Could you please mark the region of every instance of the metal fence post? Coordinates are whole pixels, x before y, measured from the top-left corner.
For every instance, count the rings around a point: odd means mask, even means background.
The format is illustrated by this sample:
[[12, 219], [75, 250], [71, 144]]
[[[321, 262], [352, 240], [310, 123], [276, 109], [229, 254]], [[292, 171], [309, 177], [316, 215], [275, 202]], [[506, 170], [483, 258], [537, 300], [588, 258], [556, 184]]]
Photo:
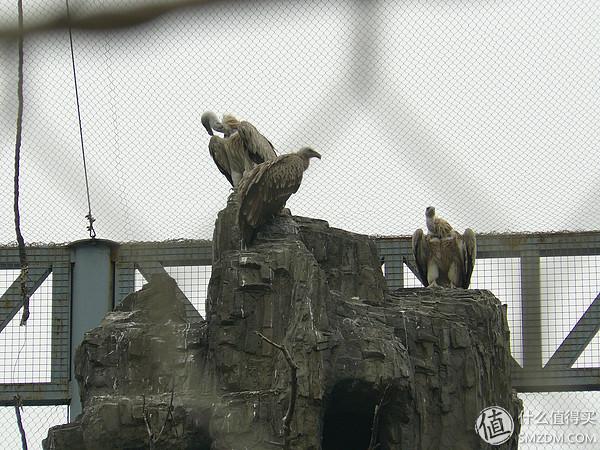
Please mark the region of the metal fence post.
[[522, 304], [522, 323], [524, 347], [523, 354], [523, 367], [527, 369], [542, 369], [542, 335], [541, 312], [540, 260], [538, 252], [523, 252], [521, 259], [521, 282]]
[[75, 378], [74, 367], [75, 351], [82, 341], [85, 332], [99, 325], [106, 313], [112, 310], [114, 303], [114, 270], [112, 252], [119, 245], [112, 241], [95, 239], [74, 242], [70, 246], [72, 253], [72, 265], [71, 344], [70, 370], [71, 374], [71, 401], [70, 416], [72, 420], [82, 412], [79, 387]]
[[404, 287], [403, 276], [403, 260], [402, 255], [386, 255], [384, 265], [385, 272], [384, 276], [385, 276], [388, 286], [391, 291]]
[[384, 274], [389, 289], [392, 291], [396, 289], [404, 287], [403, 272], [403, 256], [406, 252], [406, 249], [401, 248], [403, 243], [399, 242], [383, 240], [377, 240], [376, 243], [380, 257], [383, 258], [384, 270]]

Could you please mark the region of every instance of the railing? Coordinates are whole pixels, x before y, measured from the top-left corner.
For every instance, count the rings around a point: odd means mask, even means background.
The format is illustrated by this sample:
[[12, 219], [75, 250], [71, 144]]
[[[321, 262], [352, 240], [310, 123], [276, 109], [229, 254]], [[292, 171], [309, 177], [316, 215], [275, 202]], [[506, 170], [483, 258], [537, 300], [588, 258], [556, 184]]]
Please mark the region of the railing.
[[[50, 246], [46, 247], [31, 247], [27, 249], [29, 264], [29, 292], [34, 294], [47, 279], [51, 278], [51, 322], [44, 325], [50, 327], [50, 368], [45, 367], [50, 382], [38, 383], [20, 383], [0, 384], [0, 405], [11, 405], [15, 394], [19, 394], [26, 404], [36, 405], [65, 404], [70, 401], [69, 389], [70, 345], [71, 265], [69, 248], [63, 246]], [[0, 333], [4, 332], [10, 322], [19, 312], [22, 306], [22, 299], [19, 279], [16, 279], [8, 288], [0, 298]], [[0, 247], [0, 271], [19, 269], [18, 249], [14, 247]], [[36, 339], [35, 329], [31, 340]]]
[[[519, 280], [518, 285], [520, 304], [518, 318], [513, 312], [509, 323], [520, 323], [520, 337], [523, 350], [520, 364], [515, 361], [513, 385], [522, 392], [582, 390], [600, 390], [600, 367], [572, 367], [600, 329], [600, 296], [596, 296], [552, 355], [543, 363], [543, 335], [549, 331], [543, 329], [543, 301], [545, 258], [600, 255], [600, 232], [580, 233], [530, 234], [522, 235], [478, 235], [478, 259], [480, 266], [485, 267], [485, 260], [517, 259]], [[27, 248], [30, 265], [30, 292], [34, 292], [45, 282], [51, 281], [51, 320], [49, 326], [51, 330], [51, 358], [49, 382], [22, 382], [18, 380], [0, 385], [0, 405], [11, 405], [17, 392], [27, 405], [68, 404], [71, 400], [70, 375], [71, 353], [71, 324], [79, 319], [72, 315], [73, 248], [68, 246], [48, 246]], [[154, 273], [163, 272], [173, 273], [173, 268], [210, 267], [212, 259], [212, 242], [187, 240], [155, 243], [128, 243], [112, 247], [111, 262], [115, 284], [106, 288], [111, 292], [113, 306], [142, 284], [140, 276], [149, 279]], [[376, 238], [377, 247], [384, 260], [385, 275], [391, 289], [409, 287], [415, 281], [409, 269], [413, 259], [409, 237]], [[18, 313], [22, 305], [18, 279], [12, 282], [0, 299], [0, 334]], [[179, 296], [187, 305], [188, 320], [202, 321], [202, 298], [188, 298], [181, 282]], [[0, 271], [14, 270], [19, 268], [18, 252], [15, 247], [0, 247]], [[496, 274], [486, 272], [483, 278], [475, 282], [477, 288], [494, 288], [485, 280], [493, 280]], [[599, 268], [590, 264], [588, 272], [600, 283]], [[208, 270], [201, 280], [191, 280], [196, 284], [208, 284]], [[566, 303], [573, 299], [563, 298]]]

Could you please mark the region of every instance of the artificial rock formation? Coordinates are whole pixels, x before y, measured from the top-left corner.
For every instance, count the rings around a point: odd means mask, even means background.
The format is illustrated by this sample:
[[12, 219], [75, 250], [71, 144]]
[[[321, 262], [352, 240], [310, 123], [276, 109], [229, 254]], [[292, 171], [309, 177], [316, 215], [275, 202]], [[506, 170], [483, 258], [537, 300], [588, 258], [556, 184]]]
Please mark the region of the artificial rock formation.
[[[156, 276], [143, 290], [131, 295], [95, 329], [88, 333], [76, 356], [77, 375], [82, 391], [83, 414], [76, 422], [51, 429], [44, 448], [65, 449], [274, 449], [289, 441], [291, 450], [364, 450], [375, 444], [382, 450], [469, 449], [490, 448], [474, 433], [475, 419], [484, 407], [498, 405], [517, 415], [521, 406], [511, 390], [509, 338], [506, 319], [499, 301], [488, 291], [453, 289], [405, 289], [388, 293], [374, 244], [368, 237], [331, 228], [323, 221], [298, 217], [279, 217], [262, 229], [248, 251], [240, 251], [236, 219], [237, 205], [233, 194], [226, 209], [219, 213], [214, 234], [214, 261], [208, 296], [206, 323], [187, 324], [175, 296], [173, 280]], [[256, 333], [286, 347], [298, 367], [295, 406], [286, 440], [282, 427], [291, 397], [290, 367], [283, 354]], [[516, 436], [508, 443], [496, 448], [517, 449]]]

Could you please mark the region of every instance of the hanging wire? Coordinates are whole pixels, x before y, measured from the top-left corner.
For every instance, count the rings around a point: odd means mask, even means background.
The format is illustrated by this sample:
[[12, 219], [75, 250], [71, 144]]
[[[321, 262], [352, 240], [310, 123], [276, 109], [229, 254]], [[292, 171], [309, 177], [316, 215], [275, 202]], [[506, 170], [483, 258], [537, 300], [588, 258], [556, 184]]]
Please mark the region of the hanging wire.
[[[20, 325], [25, 325], [29, 316], [29, 298], [27, 286], [28, 278], [28, 265], [24, 239], [21, 232], [20, 225], [19, 195], [20, 173], [20, 154], [22, 139], [23, 105], [23, 79], [24, 39], [22, 33], [18, 40], [18, 88], [17, 92], [18, 98], [18, 107], [16, 129], [15, 151], [14, 174], [14, 215], [15, 229], [18, 246], [20, 267], [21, 269], [20, 280], [21, 292], [23, 300], [23, 311]], [[18, 0], [18, 14], [19, 26], [21, 30], [23, 26], [23, 11], [22, 0]]]
[[[14, 177], [14, 218], [16, 235], [18, 246], [20, 266], [21, 266], [20, 283], [23, 302], [23, 311], [20, 326], [26, 325], [29, 315], [29, 299], [27, 286], [28, 276], [28, 265], [24, 239], [21, 232], [20, 227], [19, 195], [20, 161], [20, 152], [22, 140], [23, 102], [23, 82], [24, 38], [21, 32], [18, 41], [18, 87], [17, 91], [18, 99], [18, 107], [16, 129], [15, 152]], [[23, 450], [28, 450], [26, 436], [21, 417], [22, 401], [17, 393], [14, 397], [14, 405], [17, 424], [20, 432]], [[18, 12], [19, 30], [22, 31], [23, 27], [23, 9], [22, 0], [18, 0]]]
[[96, 220], [92, 214], [90, 196], [88, 176], [85, 152], [82, 125], [78, 88], [74, 52], [71, 21], [70, 16], [69, 1], [66, 0], [66, 5], [70, 47], [74, 84], [77, 109], [80, 138], [84, 171], [88, 208], [88, 213], [85, 217], [89, 223], [87, 227], [90, 237], [90, 238], [95, 239], [96, 235], [93, 224]]
[[17, 424], [20, 433], [22, 445], [22, 450], [28, 450], [27, 440], [25, 430], [23, 426], [21, 414], [21, 410], [23, 410], [23, 405], [21, 397], [18, 394], [14, 396], [14, 406], [17, 420]]

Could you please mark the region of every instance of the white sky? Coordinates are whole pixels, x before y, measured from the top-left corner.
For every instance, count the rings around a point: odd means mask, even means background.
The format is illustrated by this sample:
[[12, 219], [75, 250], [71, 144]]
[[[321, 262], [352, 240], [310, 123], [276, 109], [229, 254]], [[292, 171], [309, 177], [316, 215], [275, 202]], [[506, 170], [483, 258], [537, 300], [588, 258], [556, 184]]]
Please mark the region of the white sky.
[[[98, 237], [116, 240], [159, 240], [171, 238], [210, 238], [217, 211], [224, 207], [229, 186], [208, 156], [208, 137], [198, 121], [204, 109], [234, 113], [253, 122], [283, 153], [310, 144], [324, 155], [310, 168], [298, 193], [289, 202], [292, 213], [326, 219], [334, 226], [370, 234], [409, 234], [424, 225], [423, 210], [430, 203], [459, 230], [469, 226], [479, 232], [502, 231], [598, 230], [600, 211], [599, 129], [600, 35], [598, 2], [475, 1], [331, 2], [247, 2], [229, 8], [226, 4], [183, 10], [129, 31], [94, 33], [75, 32], [74, 38], [92, 203]], [[28, 37], [25, 47], [25, 107], [22, 185], [22, 225], [26, 241], [64, 242], [86, 237], [86, 203], [67, 33], [62, 31]], [[5, 202], [0, 228], [0, 242], [13, 242], [12, 179], [16, 107], [16, 45], [0, 41], [0, 142], [0, 196]], [[61, 10], [63, 2], [26, 2], [26, 19], [37, 20]], [[14, 9], [13, 1], [0, 0], [4, 12]], [[92, 11], [104, 3], [88, 2], [85, 9]]]

